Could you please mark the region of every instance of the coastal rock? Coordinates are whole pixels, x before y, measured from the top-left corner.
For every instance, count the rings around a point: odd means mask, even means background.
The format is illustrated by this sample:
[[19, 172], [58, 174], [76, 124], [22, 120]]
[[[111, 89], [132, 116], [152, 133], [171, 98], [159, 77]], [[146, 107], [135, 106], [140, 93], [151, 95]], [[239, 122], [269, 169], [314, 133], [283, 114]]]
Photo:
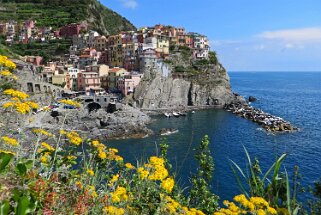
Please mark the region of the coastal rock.
[[255, 97], [251, 96], [249, 96], [248, 101], [251, 102], [256, 102], [257, 100]]
[[154, 59], [146, 60], [145, 58], [145, 63], [141, 70], [144, 74], [144, 77], [136, 88], [135, 90], [134, 97], [135, 103], [137, 107], [145, 109], [176, 109], [189, 107], [216, 106], [222, 107], [226, 104], [231, 103], [235, 98], [231, 90], [229, 78], [224, 68], [220, 66], [212, 66], [205, 71], [201, 71], [196, 74], [175, 73], [172, 68], [161, 61], [158, 61]]

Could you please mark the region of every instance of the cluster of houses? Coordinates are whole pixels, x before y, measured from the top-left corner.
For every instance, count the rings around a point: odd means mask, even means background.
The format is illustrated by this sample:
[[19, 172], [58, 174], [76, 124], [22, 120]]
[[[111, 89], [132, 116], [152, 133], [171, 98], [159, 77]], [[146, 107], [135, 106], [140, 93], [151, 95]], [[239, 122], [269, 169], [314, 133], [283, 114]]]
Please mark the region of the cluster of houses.
[[32, 20], [27, 20], [23, 22], [12, 21], [4, 22], [0, 22], [0, 35], [4, 36], [6, 39], [5, 41], [7, 44], [20, 43], [26, 44], [32, 42], [46, 42], [46, 41], [58, 39], [60, 37], [59, 32], [60, 31], [55, 31], [50, 27], [44, 27], [38, 28], [36, 25], [36, 21]]
[[8, 40], [16, 38], [21, 42], [29, 42], [38, 38], [43, 38], [41, 41], [48, 39], [61, 38], [68, 38], [72, 39], [72, 44], [67, 55], [58, 57], [59, 59], [43, 65], [41, 56], [26, 56], [26, 61], [35, 65], [38, 69], [39, 74], [42, 80], [57, 85], [62, 85], [65, 89], [73, 91], [84, 91], [88, 94], [94, 93], [96, 94], [108, 91], [114, 92], [118, 91], [126, 95], [134, 92], [135, 88], [139, 83], [143, 75], [140, 70], [144, 58], [167, 59], [170, 54], [170, 50], [174, 47], [182, 46], [189, 47], [193, 54], [193, 59], [207, 59], [209, 54], [210, 47], [207, 37], [199, 34], [186, 32], [184, 28], [179, 28], [171, 26], [160, 25], [156, 25], [152, 27], [143, 27], [135, 31], [120, 32], [116, 35], [104, 36], [95, 31], [88, 30], [86, 25], [81, 23], [70, 24], [62, 27], [58, 30], [53, 32], [51, 28], [42, 28], [41, 30], [36, 27], [34, 21], [29, 20], [20, 25], [14, 22], [4, 23], [0, 24], [0, 34], [6, 35]]

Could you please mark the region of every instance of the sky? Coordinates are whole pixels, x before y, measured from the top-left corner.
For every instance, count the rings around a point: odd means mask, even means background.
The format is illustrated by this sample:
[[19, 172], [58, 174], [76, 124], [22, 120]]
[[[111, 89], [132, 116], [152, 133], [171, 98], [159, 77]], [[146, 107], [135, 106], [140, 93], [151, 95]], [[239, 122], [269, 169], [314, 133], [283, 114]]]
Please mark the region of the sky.
[[219, 59], [228, 71], [321, 71], [321, 0], [208, 0], [100, 0], [104, 5], [125, 17], [133, 23], [136, 27], [147, 26], [152, 26], [156, 24], [164, 24], [185, 27], [186, 31], [195, 32], [207, 35], [210, 41], [211, 49], [217, 52]]

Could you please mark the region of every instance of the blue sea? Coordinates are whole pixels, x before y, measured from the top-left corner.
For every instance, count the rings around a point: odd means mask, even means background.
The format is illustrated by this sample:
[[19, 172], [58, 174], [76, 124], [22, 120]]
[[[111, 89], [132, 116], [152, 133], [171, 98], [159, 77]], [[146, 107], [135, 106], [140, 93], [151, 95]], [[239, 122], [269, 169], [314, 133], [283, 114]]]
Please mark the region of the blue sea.
[[[247, 162], [243, 146], [248, 150], [251, 156], [259, 159], [262, 171], [266, 172], [277, 156], [286, 153], [287, 157], [282, 168], [291, 174], [295, 165], [299, 166], [302, 175], [301, 184], [305, 186], [310, 185], [321, 176], [321, 73], [317, 72], [231, 72], [230, 75], [233, 91], [247, 97], [251, 95], [259, 100], [252, 105], [272, 114], [283, 118], [300, 128], [300, 132], [272, 135], [262, 130], [257, 124], [222, 110], [208, 110], [198, 111], [194, 114], [190, 113], [185, 117], [167, 119], [158, 115], [150, 126], [156, 133], [162, 128], [174, 128], [179, 129], [179, 133], [166, 137], [169, 145], [168, 157], [173, 166], [173, 170], [180, 185], [184, 188], [189, 188], [191, 175], [196, 172], [196, 167], [193, 148], [197, 147], [204, 135], [209, 135], [211, 142], [210, 149], [215, 161], [215, 170], [212, 185], [213, 192], [219, 195], [221, 199], [230, 199], [240, 193], [235, 177], [230, 168], [230, 159], [245, 169]], [[145, 139], [133, 139], [107, 142], [108, 146], [117, 147], [125, 160], [133, 162], [140, 161], [158, 153], [161, 137], [156, 135]]]

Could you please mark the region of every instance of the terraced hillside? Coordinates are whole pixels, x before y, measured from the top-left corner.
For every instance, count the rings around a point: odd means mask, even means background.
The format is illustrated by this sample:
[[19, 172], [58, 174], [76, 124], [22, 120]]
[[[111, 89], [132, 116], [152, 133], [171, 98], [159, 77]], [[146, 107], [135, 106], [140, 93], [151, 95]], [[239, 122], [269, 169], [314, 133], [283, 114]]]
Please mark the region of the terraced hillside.
[[95, 0], [22, 0], [0, 0], [0, 21], [14, 20], [23, 21], [30, 19], [35, 19], [37, 22], [37, 26], [51, 26], [54, 28], [58, 28], [66, 24], [74, 23], [78, 22], [85, 21], [89, 24], [90, 28], [104, 34], [114, 34], [123, 30], [134, 30], [135, 26], [126, 19], [113, 11], [107, 8], [97, 1]]

